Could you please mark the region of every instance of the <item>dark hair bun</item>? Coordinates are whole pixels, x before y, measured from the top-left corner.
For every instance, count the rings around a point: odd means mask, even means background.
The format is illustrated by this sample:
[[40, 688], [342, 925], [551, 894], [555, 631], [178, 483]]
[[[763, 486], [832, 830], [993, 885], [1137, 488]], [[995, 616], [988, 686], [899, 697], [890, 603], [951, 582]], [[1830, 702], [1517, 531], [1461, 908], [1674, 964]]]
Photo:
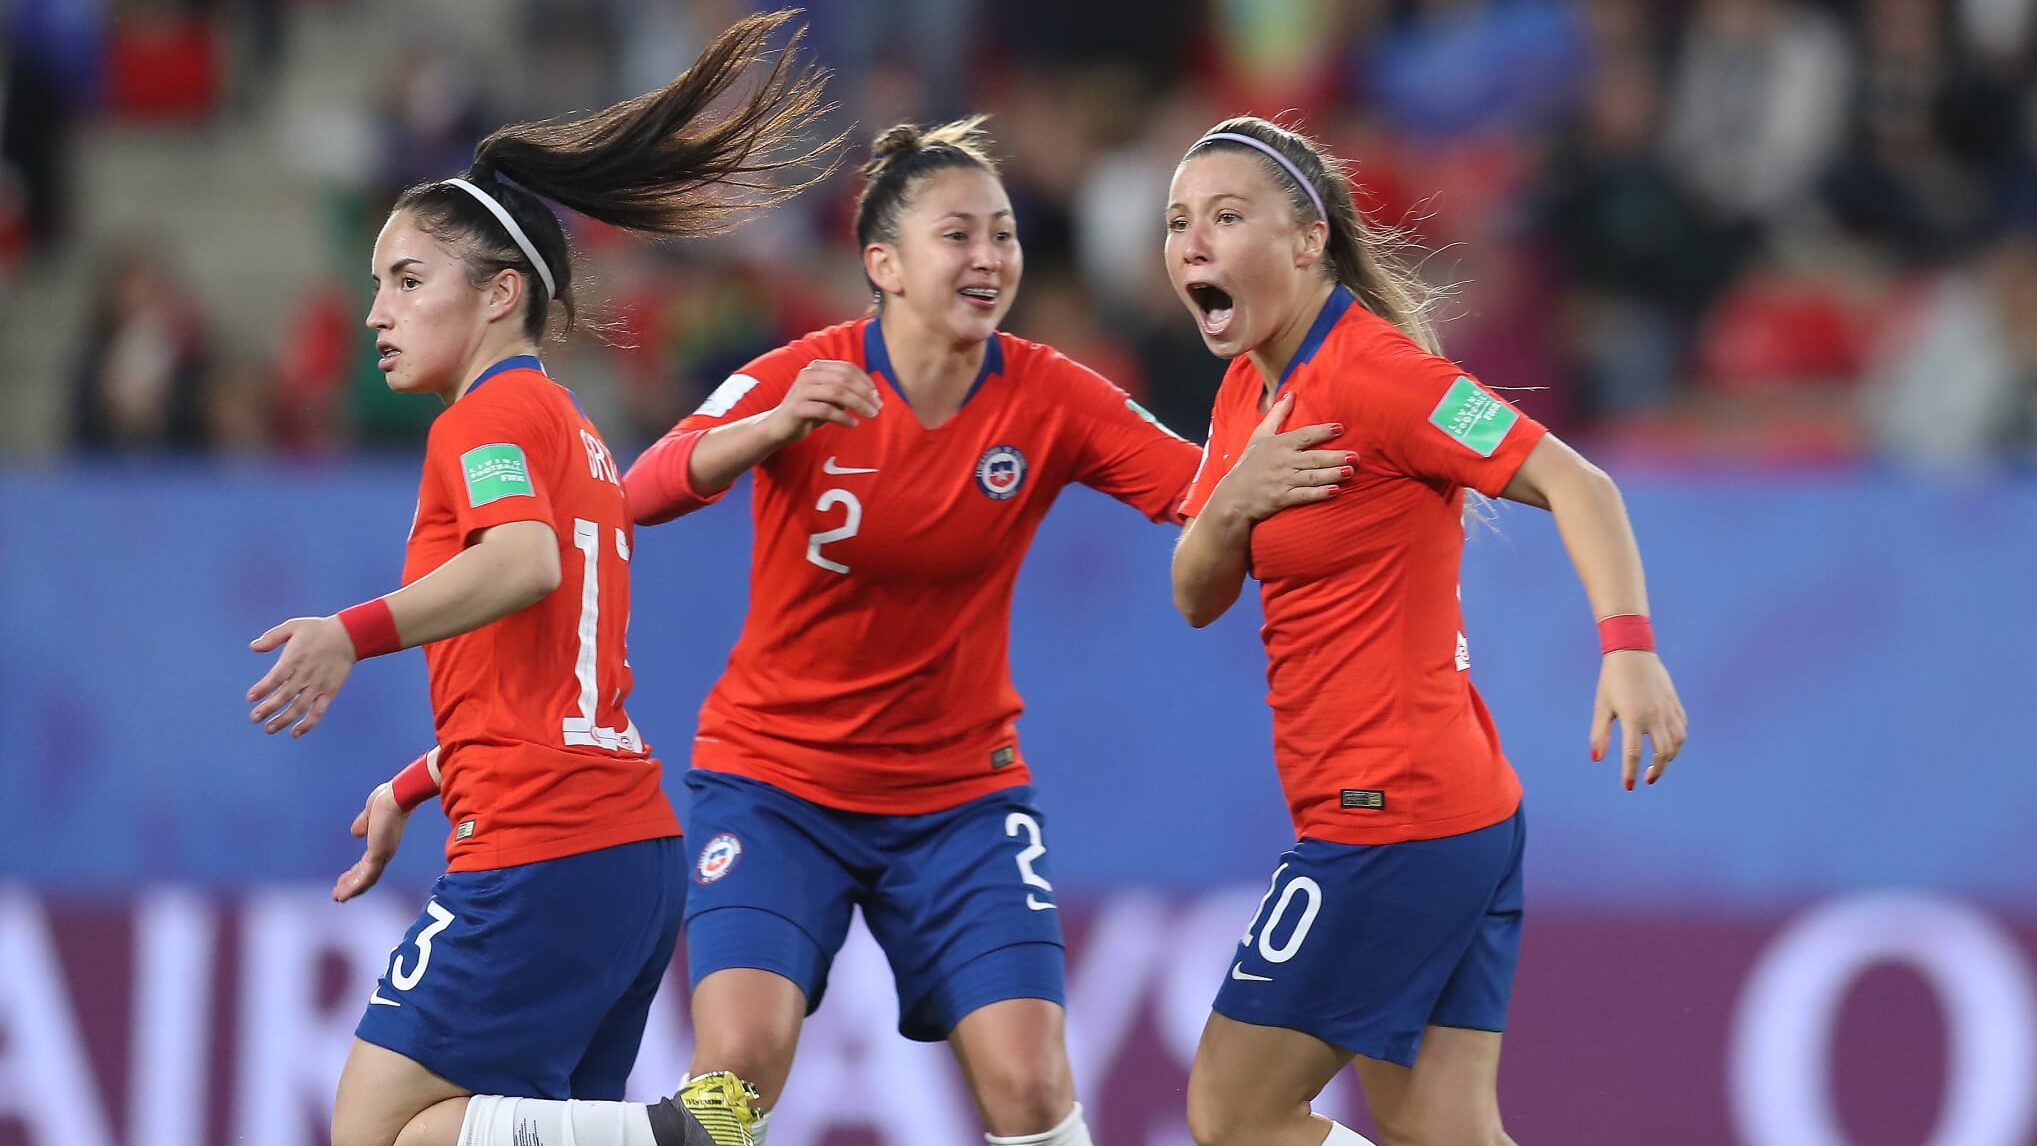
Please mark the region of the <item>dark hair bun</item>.
[[921, 149], [924, 141], [924, 132], [917, 124], [906, 123], [893, 126], [880, 133], [873, 142], [871, 149], [871, 158], [861, 170], [864, 175], [873, 178], [893, 163]]

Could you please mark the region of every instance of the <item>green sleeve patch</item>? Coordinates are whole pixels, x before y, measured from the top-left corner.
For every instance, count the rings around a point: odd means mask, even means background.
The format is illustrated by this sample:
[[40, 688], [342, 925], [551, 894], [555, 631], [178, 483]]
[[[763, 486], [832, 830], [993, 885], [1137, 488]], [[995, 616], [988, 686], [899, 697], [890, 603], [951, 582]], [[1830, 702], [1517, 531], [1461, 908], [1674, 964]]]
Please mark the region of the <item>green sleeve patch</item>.
[[1482, 457], [1490, 458], [1519, 419], [1519, 414], [1468, 377], [1460, 375], [1429, 417], [1429, 422]]
[[507, 443], [496, 443], [477, 447], [461, 454], [461, 464], [471, 507], [478, 508], [506, 497], [517, 496], [535, 496], [524, 452], [518, 445]]

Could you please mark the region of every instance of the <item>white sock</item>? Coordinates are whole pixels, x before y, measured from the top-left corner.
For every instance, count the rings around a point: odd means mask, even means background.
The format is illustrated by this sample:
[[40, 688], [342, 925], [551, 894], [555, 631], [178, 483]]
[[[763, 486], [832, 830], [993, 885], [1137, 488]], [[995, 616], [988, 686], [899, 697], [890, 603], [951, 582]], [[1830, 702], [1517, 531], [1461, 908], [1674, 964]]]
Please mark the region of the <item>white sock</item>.
[[1077, 1102], [1069, 1115], [1057, 1126], [1041, 1134], [1003, 1137], [986, 1134], [984, 1139], [992, 1146], [1092, 1146], [1091, 1137], [1082, 1116], [1082, 1106]]
[[656, 1146], [645, 1106], [638, 1103], [567, 1100], [545, 1100], [486, 1095], [470, 1096], [460, 1133], [459, 1146]]
[[1368, 1139], [1347, 1127], [1333, 1121], [1328, 1135], [1324, 1141], [1323, 1146], [1377, 1146]]
[[770, 1112], [761, 1113], [750, 1129], [751, 1136], [754, 1146], [764, 1146], [768, 1126], [771, 1116]]

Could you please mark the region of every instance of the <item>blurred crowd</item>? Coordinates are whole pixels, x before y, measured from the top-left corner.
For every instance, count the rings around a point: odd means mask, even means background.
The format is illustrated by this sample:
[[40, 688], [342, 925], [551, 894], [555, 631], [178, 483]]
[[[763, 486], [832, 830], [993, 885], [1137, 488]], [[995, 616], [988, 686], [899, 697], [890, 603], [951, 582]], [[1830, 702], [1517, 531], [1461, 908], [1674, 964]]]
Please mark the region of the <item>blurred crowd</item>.
[[[1027, 268], [1010, 330], [1057, 346], [1108, 375], [1187, 435], [1201, 431], [1222, 366], [1207, 355], [1161, 272], [1161, 206], [1173, 164], [1205, 126], [1242, 110], [1282, 118], [1348, 160], [1367, 216], [1410, 237], [1450, 355], [1567, 435], [1634, 458], [1810, 466], [1886, 459], [1933, 468], [2037, 459], [2037, 0], [1116, 0], [1112, 1], [814, 0], [809, 46], [837, 74], [829, 90], [852, 143], [832, 181], [723, 240], [654, 248], [579, 222], [580, 282], [599, 320], [558, 351], [570, 380], [603, 394], [600, 419], [620, 445], [656, 436], [744, 360], [806, 330], [863, 314], [867, 301], [849, 225], [855, 167], [882, 126], [988, 111], [1019, 221]], [[499, 122], [601, 105], [661, 85], [748, 5], [735, 0], [519, 0], [521, 61], [496, 60], [444, 38], [419, 37], [381, 67], [372, 178], [347, 185], [329, 260], [268, 346], [226, 347], [170, 254], [140, 246], [107, 253], [92, 322], [74, 358], [71, 434], [78, 447], [334, 451], [414, 437], [432, 413], [384, 394], [363, 329], [365, 256], [388, 203], [407, 184], [464, 170], [474, 141]], [[79, 259], [65, 214], [65, 139], [98, 116], [159, 117], [173, 123], [240, 114], [290, 61], [290, 3], [13, 0], [8, 9], [0, 134], [0, 273], [42, 253]]]

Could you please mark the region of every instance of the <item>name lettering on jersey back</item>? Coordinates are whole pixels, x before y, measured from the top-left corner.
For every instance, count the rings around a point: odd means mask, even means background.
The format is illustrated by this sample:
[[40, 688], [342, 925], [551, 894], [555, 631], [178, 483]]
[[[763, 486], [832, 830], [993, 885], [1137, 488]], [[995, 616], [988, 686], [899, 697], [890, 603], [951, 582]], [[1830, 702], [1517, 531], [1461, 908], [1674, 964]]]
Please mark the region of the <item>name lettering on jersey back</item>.
[[591, 477], [617, 486], [621, 484], [617, 465], [608, 449], [598, 436], [583, 427], [580, 431], [580, 438], [586, 451]]

